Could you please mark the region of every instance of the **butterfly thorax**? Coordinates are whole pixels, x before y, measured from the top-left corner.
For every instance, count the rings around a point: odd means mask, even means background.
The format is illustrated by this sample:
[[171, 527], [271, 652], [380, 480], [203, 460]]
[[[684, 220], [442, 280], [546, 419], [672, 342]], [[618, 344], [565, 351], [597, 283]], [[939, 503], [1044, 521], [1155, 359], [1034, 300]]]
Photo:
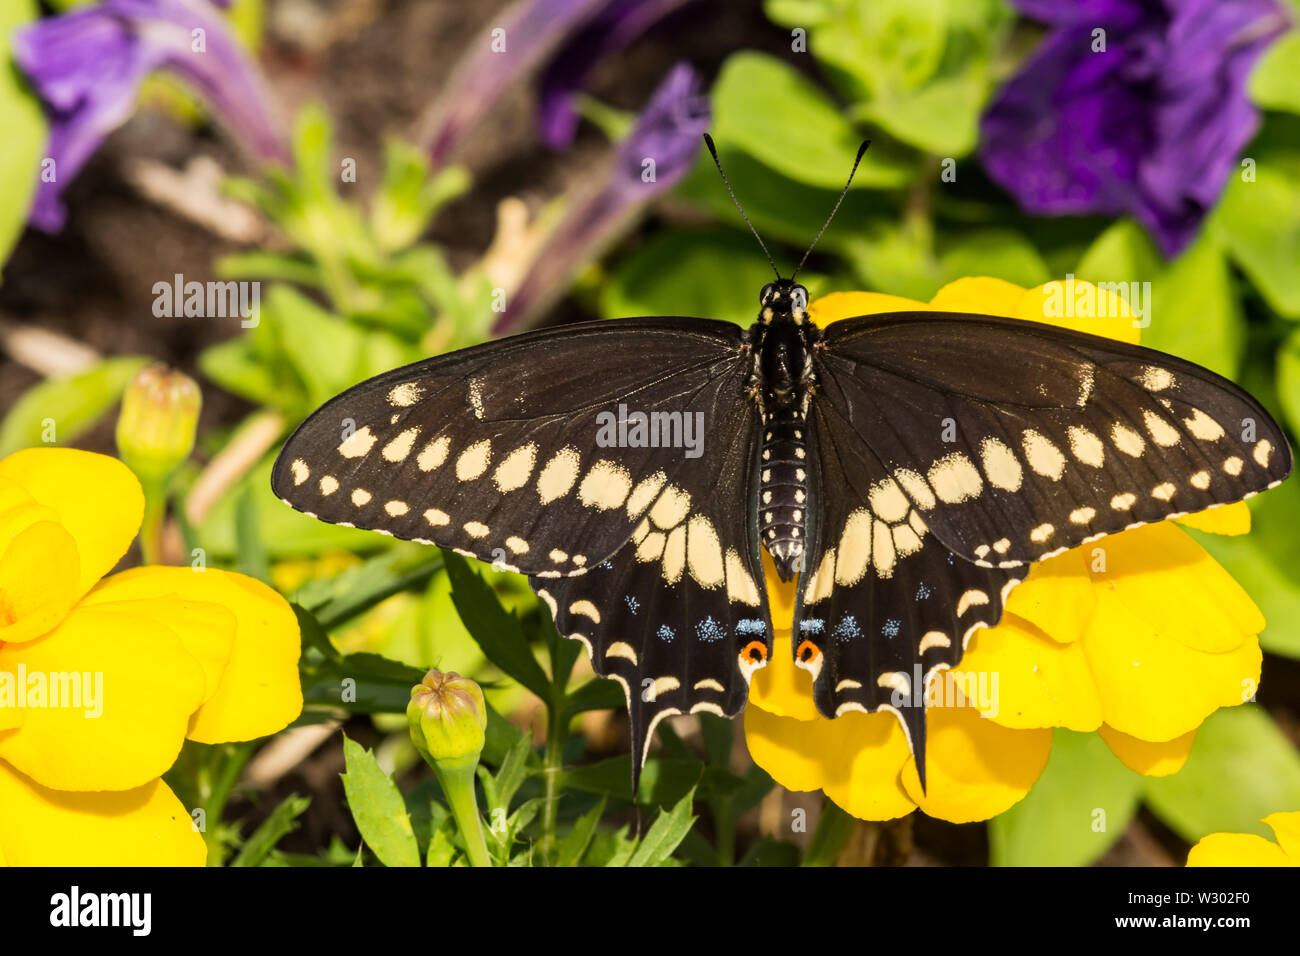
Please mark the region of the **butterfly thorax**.
[[761, 444], [758, 519], [759, 538], [771, 555], [781, 580], [790, 580], [802, 567], [806, 536], [805, 523], [807, 493], [806, 418], [808, 401], [815, 383], [811, 363], [812, 348], [821, 332], [807, 320], [807, 292], [790, 280], [781, 280], [762, 289], [759, 322], [751, 327], [749, 336], [754, 352], [753, 393], [760, 406], [763, 423], [763, 439]]

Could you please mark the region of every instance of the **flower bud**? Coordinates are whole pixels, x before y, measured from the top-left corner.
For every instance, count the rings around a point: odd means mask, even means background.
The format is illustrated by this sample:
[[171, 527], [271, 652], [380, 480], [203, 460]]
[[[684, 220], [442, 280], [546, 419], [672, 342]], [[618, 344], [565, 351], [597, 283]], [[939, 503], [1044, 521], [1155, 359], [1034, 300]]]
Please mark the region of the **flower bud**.
[[201, 402], [199, 386], [186, 375], [157, 363], [140, 371], [125, 390], [116, 430], [116, 441], [121, 458], [141, 478], [163, 479], [169, 476], [189, 455], [193, 448]]
[[426, 760], [435, 765], [475, 765], [484, 745], [487, 716], [486, 704], [480, 687], [472, 680], [454, 673], [430, 670], [420, 684], [413, 687], [407, 713], [412, 739], [417, 749]]

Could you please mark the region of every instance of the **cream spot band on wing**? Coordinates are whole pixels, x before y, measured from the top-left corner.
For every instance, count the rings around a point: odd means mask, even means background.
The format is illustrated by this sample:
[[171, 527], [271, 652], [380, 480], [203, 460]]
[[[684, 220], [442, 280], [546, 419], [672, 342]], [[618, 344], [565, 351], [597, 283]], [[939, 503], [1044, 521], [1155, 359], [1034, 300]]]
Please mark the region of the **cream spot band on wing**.
[[428, 443], [417, 457], [417, 465], [423, 471], [428, 472], [440, 467], [446, 460], [450, 445], [450, 439], [446, 436], [442, 436]]
[[319, 483], [320, 493], [324, 496], [329, 496], [338, 490], [339, 486], [337, 479], [332, 476], [326, 475], [321, 478]]
[[935, 494], [946, 503], [956, 503], [978, 496], [982, 490], [983, 483], [978, 471], [968, 458], [962, 452], [953, 452], [936, 461], [929, 469], [928, 477]]
[[1105, 453], [1104, 446], [1100, 438], [1090, 430], [1081, 426], [1071, 426], [1067, 433], [1071, 452], [1077, 460], [1091, 467], [1098, 468], [1103, 467], [1105, 460]]
[[306, 463], [303, 459], [299, 458], [293, 461], [291, 465], [291, 469], [295, 486], [299, 486], [306, 482], [310, 476], [310, 470]]
[[599, 624], [601, 620], [601, 616], [597, 608], [591, 601], [583, 599], [574, 602], [569, 606], [569, 614], [581, 615], [589, 618], [595, 623]]
[[414, 443], [420, 432], [420, 427], [413, 427], [403, 431], [385, 445], [381, 453], [383, 458], [387, 461], [397, 463], [405, 460], [412, 450]]
[[352, 491], [351, 498], [353, 505], [360, 507], [366, 505], [371, 501], [372, 497], [371, 493], [365, 489], [357, 488]]
[[687, 534], [687, 562], [692, 577], [704, 588], [715, 588], [724, 582], [724, 567], [722, 550], [717, 532], [707, 517], [696, 515], [689, 520]]
[[356, 458], [367, 455], [378, 439], [371, 432], [368, 425], [356, 431], [350, 436], [343, 440], [338, 447], [338, 453], [345, 458]]
[[630, 494], [632, 487], [632, 480], [629, 472], [623, 465], [607, 460], [601, 460], [593, 464], [584, 477], [578, 491], [579, 500], [585, 505], [600, 510], [610, 510], [622, 506]]
[[1224, 430], [1218, 422], [1200, 409], [1196, 409], [1190, 417], [1184, 419], [1184, 423], [1193, 436], [1203, 441], [1215, 441], [1224, 436]]
[[487, 469], [490, 463], [492, 446], [490, 439], [482, 439], [468, 447], [458, 456], [455, 468], [458, 480], [467, 481], [479, 478]]
[[1013, 492], [1020, 488], [1023, 480], [1023, 469], [1013, 451], [1001, 441], [995, 438], [986, 438], [981, 444], [981, 457], [985, 474], [993, 486]]
[[638, 656], [630, 644], [621, 641], [610, 644], [605, 653], [605, 658], [622, 658], [628, 660], [634, 665], [638, 663]]
[[1066, 461], [1065, 456], [1047, 437], [1032, 429], [1028, 429], [1022, 435], [1022, 445], [1026, 458], [1033, 470], [1038, 474], [1059, 481], [1063, 474]]
[[512, 451], [501, 462], [494, 471], [493, 480], [500, 493], [509, 493], [526, 485], [532, 473], [536, 461], [537, 445], [532, 441]]
[[1112, 425], [1111, 432], [1111, 439], [1116, 448], [1128, 456], [1136, 458], [1142, 455], [1145, 447], [1145, 442], [1137, 432], [1118, 422]]
[[580, 465], [580, 456], [576, 449], [566, 446], [556, 453], [544, 467], [537, 478], [537, 491], [542, 504], [547, 504], [569, 493], [576, 481]]

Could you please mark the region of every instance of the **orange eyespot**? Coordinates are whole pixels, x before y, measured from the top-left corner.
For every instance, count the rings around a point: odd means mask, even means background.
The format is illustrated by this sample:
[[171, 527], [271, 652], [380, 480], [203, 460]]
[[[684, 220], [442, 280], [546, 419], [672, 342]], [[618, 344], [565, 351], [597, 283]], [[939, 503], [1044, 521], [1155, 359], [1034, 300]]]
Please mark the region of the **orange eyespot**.
[[797, 648], [796, 654], [798, 661], [805, 664], [809, 663], [821, 656], [821, 650], [812, 642], [808, 640], [803, 640]]
[[741, 658], [757, 664], [765, 663], [767, 656], [767, 646], [761, 641], [755, 640], [747, 644], [742, 650], [740, 654]]

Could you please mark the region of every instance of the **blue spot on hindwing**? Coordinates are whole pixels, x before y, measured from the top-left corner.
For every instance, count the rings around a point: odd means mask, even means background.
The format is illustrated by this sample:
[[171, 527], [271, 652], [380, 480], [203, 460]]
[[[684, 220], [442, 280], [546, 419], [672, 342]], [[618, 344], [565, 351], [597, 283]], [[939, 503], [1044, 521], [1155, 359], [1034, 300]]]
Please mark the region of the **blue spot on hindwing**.
[[675, 634], [672, 628], [665, 624], [657, 628], [657, 636], [665, 642], [669, 642], [673, 641]]
[[861, 630], [853, 615], [845, 615], [836, 626], [832, 634], [841, 642], [847, 642], [853, 639], [860, 638], [862, 634]]
[[635, 597], [628, 595], [623, 599], [633, 615], [637, 613], [640, 605], [638, 600]]
[[800, 629], [802, 633], [820, 634], [824, 632], [825, 628], [825, 621], [821, 619], [805, 619], [800, 622]]
[[735, 629], [738, 634], [747, 635], [765, 635], [767, 630], [765, 622], [760, 619], [741, 619], [736, 624]]
[[901, 629], [901, 622], [897, 619], [892, 618], [885, 621], [881, 628], [881, 633], [891, 639], [897, 637]]
[[923, 582], [919, 584], [914, 600], [921, 601], [928, 599], [931, 595], [933, 593], [931, 588]]
[[707, 617], [696, 624], [696, 633], [700, 640], [709, 643], [721, 640], [726, 637], [726, 628], [711, 616]]

